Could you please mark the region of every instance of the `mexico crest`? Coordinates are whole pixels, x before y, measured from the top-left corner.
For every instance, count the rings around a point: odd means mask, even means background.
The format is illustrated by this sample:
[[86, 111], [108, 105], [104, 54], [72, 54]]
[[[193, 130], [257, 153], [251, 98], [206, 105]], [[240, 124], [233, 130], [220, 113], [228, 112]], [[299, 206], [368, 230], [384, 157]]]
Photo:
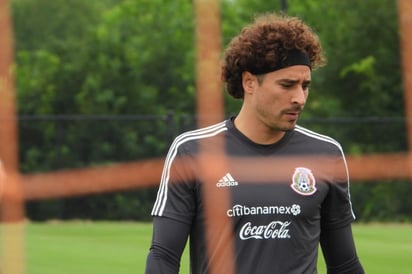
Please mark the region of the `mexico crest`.
[[316, 182], [311, 170], [307, 168], [301, 167], [296, 167], [292, 179], [291, 188], [296, 192], [299, 194], [304, 195], [311, 195], [315, 193], [317, 189], [316, 188]]

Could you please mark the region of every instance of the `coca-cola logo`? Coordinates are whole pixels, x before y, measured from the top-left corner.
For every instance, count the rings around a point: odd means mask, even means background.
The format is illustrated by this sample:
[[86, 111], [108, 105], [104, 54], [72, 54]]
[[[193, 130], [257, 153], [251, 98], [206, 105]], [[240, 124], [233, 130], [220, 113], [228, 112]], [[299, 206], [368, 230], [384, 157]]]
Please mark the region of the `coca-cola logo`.
[[245, 223], [240, 230], [239, 235], [240, 239], [244, 240], [253, 239], [286, 239], [291, 237], [289, 233], [289, 228], [288, 228], [291, 223], [290, 221], [273, 221], [266, 225], [254, 225], [250, 222]]

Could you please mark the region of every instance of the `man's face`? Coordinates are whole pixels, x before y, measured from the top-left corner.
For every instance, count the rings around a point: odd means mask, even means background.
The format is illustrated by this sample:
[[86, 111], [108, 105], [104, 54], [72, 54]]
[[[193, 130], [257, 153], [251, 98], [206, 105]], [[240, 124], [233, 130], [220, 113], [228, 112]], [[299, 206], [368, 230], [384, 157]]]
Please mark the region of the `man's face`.
[[292, 130], [295, 126], [298, 118], [307, 100], [311, 78], [311, 72], [309, 67], [304, 65], [296, 65], [268, 73], [261, 76], [250, 75], [253, 82], [253, 76], [256, 80], [256, 84], [253, 85], [253, 89], [248, 91], [245, 100], [249, 100], [257, 119], [265, 126], [272, 130], [279, 130], [283, 131]]

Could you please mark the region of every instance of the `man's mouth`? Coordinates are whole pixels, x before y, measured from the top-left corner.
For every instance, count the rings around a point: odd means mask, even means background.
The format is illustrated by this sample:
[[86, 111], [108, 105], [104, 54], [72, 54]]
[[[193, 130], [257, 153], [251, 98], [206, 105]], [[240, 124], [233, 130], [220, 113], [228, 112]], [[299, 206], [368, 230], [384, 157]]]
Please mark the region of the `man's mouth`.
[[299, 116], [302, 110], [302, 108], [299, 108], [295, 107], [297, 108], [285, 109], [283, 112], [283, 114], [291, 120], [295, 120], [298, 119]]
[[286, 112], [285, 114], [289, 119], [294, 120], [295, 120], [299, 117], [300, 113], [301, 112]]

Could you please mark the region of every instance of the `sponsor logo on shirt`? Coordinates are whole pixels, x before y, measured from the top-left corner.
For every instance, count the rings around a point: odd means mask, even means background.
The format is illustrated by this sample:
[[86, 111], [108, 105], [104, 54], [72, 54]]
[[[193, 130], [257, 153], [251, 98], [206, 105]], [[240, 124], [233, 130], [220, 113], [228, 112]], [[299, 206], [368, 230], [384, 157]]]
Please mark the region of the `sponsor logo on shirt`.
[[303, 167], [297, 167], [294, 172], [292, 179], [291, 187], [296, 193], [307, 196], [315, 193], [317, 189], [316, 186], [316, 181], [310, 169]]
[[245, 223], [241, 229], [240, 228], [239, 236], [241, 240], [258, 239], [256, 240], [267, 239], [286, 239], [291, 238], [289, 231], [289, 225], [292, 223], [289, 221], [272, 221], [266, 225], [254, 225], [250, 222]]
[[238, 186], [238, 182], [234, 179], [230, 173], [228, 173], [220, 179], [216, 185], [218, 187], [231, 187]]
[[251, 216], [254, 215], [292, 215], [296, 216], [301, 213], [301, 209], [300, 205], [294, 204], [290, 206], [247, 206], [238, 204], [227, 210], [227, 216], [230, 217]]

